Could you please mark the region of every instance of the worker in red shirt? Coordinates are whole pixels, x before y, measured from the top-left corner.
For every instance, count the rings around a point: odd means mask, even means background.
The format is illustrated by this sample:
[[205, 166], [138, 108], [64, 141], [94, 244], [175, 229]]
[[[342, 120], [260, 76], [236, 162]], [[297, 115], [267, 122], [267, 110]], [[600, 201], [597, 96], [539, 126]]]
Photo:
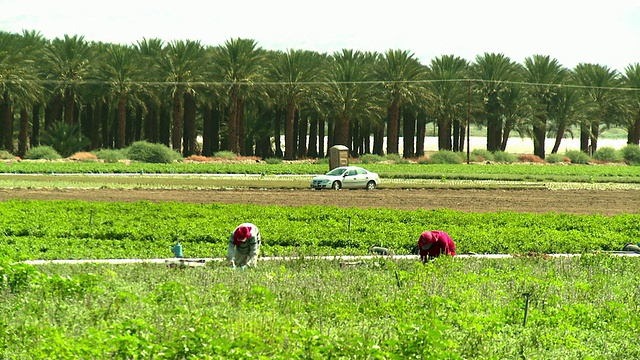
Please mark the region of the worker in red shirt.
[[455, 245], [452, 239], [446, 232], [438, 230], [430, 230], [422, 233], [419, 238], [418, 243], [418, 248], [420, 257], [423, 263], [425, 263], [429, 260], [444, 254], [446, 255], [455, 256]]

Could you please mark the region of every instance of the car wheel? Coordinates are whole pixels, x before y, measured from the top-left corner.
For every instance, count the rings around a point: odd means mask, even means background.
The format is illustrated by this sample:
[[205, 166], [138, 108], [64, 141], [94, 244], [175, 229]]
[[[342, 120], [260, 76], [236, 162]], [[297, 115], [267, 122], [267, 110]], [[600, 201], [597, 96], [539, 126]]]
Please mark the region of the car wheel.
[[376, 188], [376, 184], [375, 181], [369, 181], [367, 184], [366, 189], [368, 190], [372, 190]]
[[320, 188], [313, 188], [318, 191], [322, 189]]
[[334, 181], [332, 184], [332, 189], [336, 190], [340, 190], [341, 188], [342, 187], [340, 182], [338, 181]]

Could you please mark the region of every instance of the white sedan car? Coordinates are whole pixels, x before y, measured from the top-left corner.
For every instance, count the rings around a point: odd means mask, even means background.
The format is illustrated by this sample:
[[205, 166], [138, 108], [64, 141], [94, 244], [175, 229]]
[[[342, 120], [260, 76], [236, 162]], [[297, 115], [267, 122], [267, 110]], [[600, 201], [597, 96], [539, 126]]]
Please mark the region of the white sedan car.
[[378, 174], [356, 166], [344, 166], [335, 168], [324, 175], [314, 177], [311, 182], [311, 187], [317, 190], [324, 189], [330, 189], [339, 190], [343, 188], [348, 189], [362, 188], [364, 189], [371, 190], [375, 189], [379, 182], [379, 178]]

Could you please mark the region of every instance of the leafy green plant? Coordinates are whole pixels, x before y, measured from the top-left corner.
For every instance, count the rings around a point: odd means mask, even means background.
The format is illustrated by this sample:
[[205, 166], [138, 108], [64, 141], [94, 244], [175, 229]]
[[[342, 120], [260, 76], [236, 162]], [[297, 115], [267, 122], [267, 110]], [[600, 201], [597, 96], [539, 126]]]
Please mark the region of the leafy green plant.
[[40, 136], [40, 144], [50, 146], [56, 150], [62, 157], [67, 157], [77, 152], [86, 150], [90, 144], [90, 140], [80, 132], [78, 125], [65, 123], [67, 122], [59, 121], [55, 123], [46, 131]]
[[458, 154], [454, 152], [445, 150], [440, 150], [429, 157], [431, 164], [461, 164], [463, 161]]
[[564, 155], [557, 153], [553, 153], [555, 154], [550, 154], [546, 156], [545, 161], [551, 164], [567, 162], [564, 160], [567, 159]]
[[269, 157], [264, 159], [266, 163], [272, 165], [277, 164], [281, 164], [283, 159], [274, 157]]
[[101, 149], [93, 152], [98, 158], [102, 160], [106, 163], [117, 163], [118, 161], [123, 160], [127, 158], [127, 149]]
[[572, 164], [586, 164], [590, 162], [591, 161], [591, 157], [587, 154], [581, 151], [577, 150], [569, 150], [565, 152], [565, 156], [569, 158], [570, 159]]
[[621, 149], [622, 157], [626, 160], [628, 164], [633, 165], [640, 165], [640, 147], [634, 144], [630, 144], [625, 146], [625, 147]]
[[518, 156], [514, 154], [509, 153], [502, 151], [496, 151], [494, 154], [494, 159], [496, 162], [509, 163], [514, 163], [519, 161]]
[[479, 161], [491, 161], [495, 160], [495, 157], [493, 153], [485, 149], [475, 149], [470, 152], [471, 155], [475, 155]]
[[611, 147], [602, 147], [597, 149], [593, 155], [593, 159], [605, 162], [619, 162], [622, 158], [622, 154], [617, 150]]
[[132, 160], [149, 163], [172, 163], [182, 159], [180, 154], [164, 145], [155, 143], [150, 143], [146, 141], [137, 141], [127, 148], [127, 157]]
[[30, 159], [34, 160], [38, 159], [47, 160], [55, 160], [63, 158], [53, 147], [45, 145], [40, 145], [42, 146], [37, 146], [30, 149], [27, 153], [25, 157], [26, 159]]
[[16, 158], [12, 155], [12, 154], [5, 150], [0, 150], [0, 159], [3, 160], [12, 160]]
[[365, 154], [361, 156], [360, 155], [359, 159], [362, 164], [369, 164], [378, 163], [384, 161], [385, 159], [384, 157], [379, 155], [373, 154]]

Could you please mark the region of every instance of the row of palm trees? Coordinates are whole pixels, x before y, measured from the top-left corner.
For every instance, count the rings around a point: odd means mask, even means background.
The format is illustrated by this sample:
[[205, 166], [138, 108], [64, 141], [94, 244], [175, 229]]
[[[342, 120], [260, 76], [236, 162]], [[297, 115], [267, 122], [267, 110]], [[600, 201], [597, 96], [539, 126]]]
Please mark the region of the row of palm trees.
[[[400, 134], [403, 135], [404, 158], [424, 155], [424, 140], [428, 123], [437, 128], [438, 146], [441, 150], [463, 151], [469, 126], [485, 126], [488, 151], [504, 150], [511, 133], [534, 138], [534, 155], [545, 157], [545, 138], [552, 135], [556, 140], [551, 153], [557, 152], [562, 138], [574, 128], [580, 129], [581, 149], [586, 152], [596, 151], [599, 132], [606, 126], [624, 127], [628, 132], [628, 144], [639, 144], [640, 137], [640, 64], [630, 64], [622, 74], [603, 65], [582, 63], [569, 70], [548, 55], [533, 55], [520, 64], [501, 53], [484, 53], [471, 62], [453, 55], [443, 55], [424, 65], [409, 51], [401, 50], [373, 53], [347, 49], [331, 54], [302, 50], [274, 51], [262, 49], [253, 39], [231, 39], [218, 46], [205, 46], [198, 41], [178, 40], [166, 43], [159, 39], [144, 39], [132, 45], [90, 42], [77, 35], [47, 40], [37, 31], [24, 31], [20, 34], [0, 31], [0, 147], [23, 157], [29, 147], [41, 144], [45, 134], [72, 128], [67, 135], [87, 137], [86, 150], [105, 148], [122, 148], [137, 140], [163, 143], [187, 156], [197, 154], [208, 156], [220, 150], [229, 150], [237, 154], [291, 159], [326, 155], [325, 136], [329, 139], [327, 145], [341, 144], [350, 146], [352, 154], [398, 154]], [[284, 129], [284, 154], [280, 141]], [[202, 135], [202, 146], [196, 139]]]

